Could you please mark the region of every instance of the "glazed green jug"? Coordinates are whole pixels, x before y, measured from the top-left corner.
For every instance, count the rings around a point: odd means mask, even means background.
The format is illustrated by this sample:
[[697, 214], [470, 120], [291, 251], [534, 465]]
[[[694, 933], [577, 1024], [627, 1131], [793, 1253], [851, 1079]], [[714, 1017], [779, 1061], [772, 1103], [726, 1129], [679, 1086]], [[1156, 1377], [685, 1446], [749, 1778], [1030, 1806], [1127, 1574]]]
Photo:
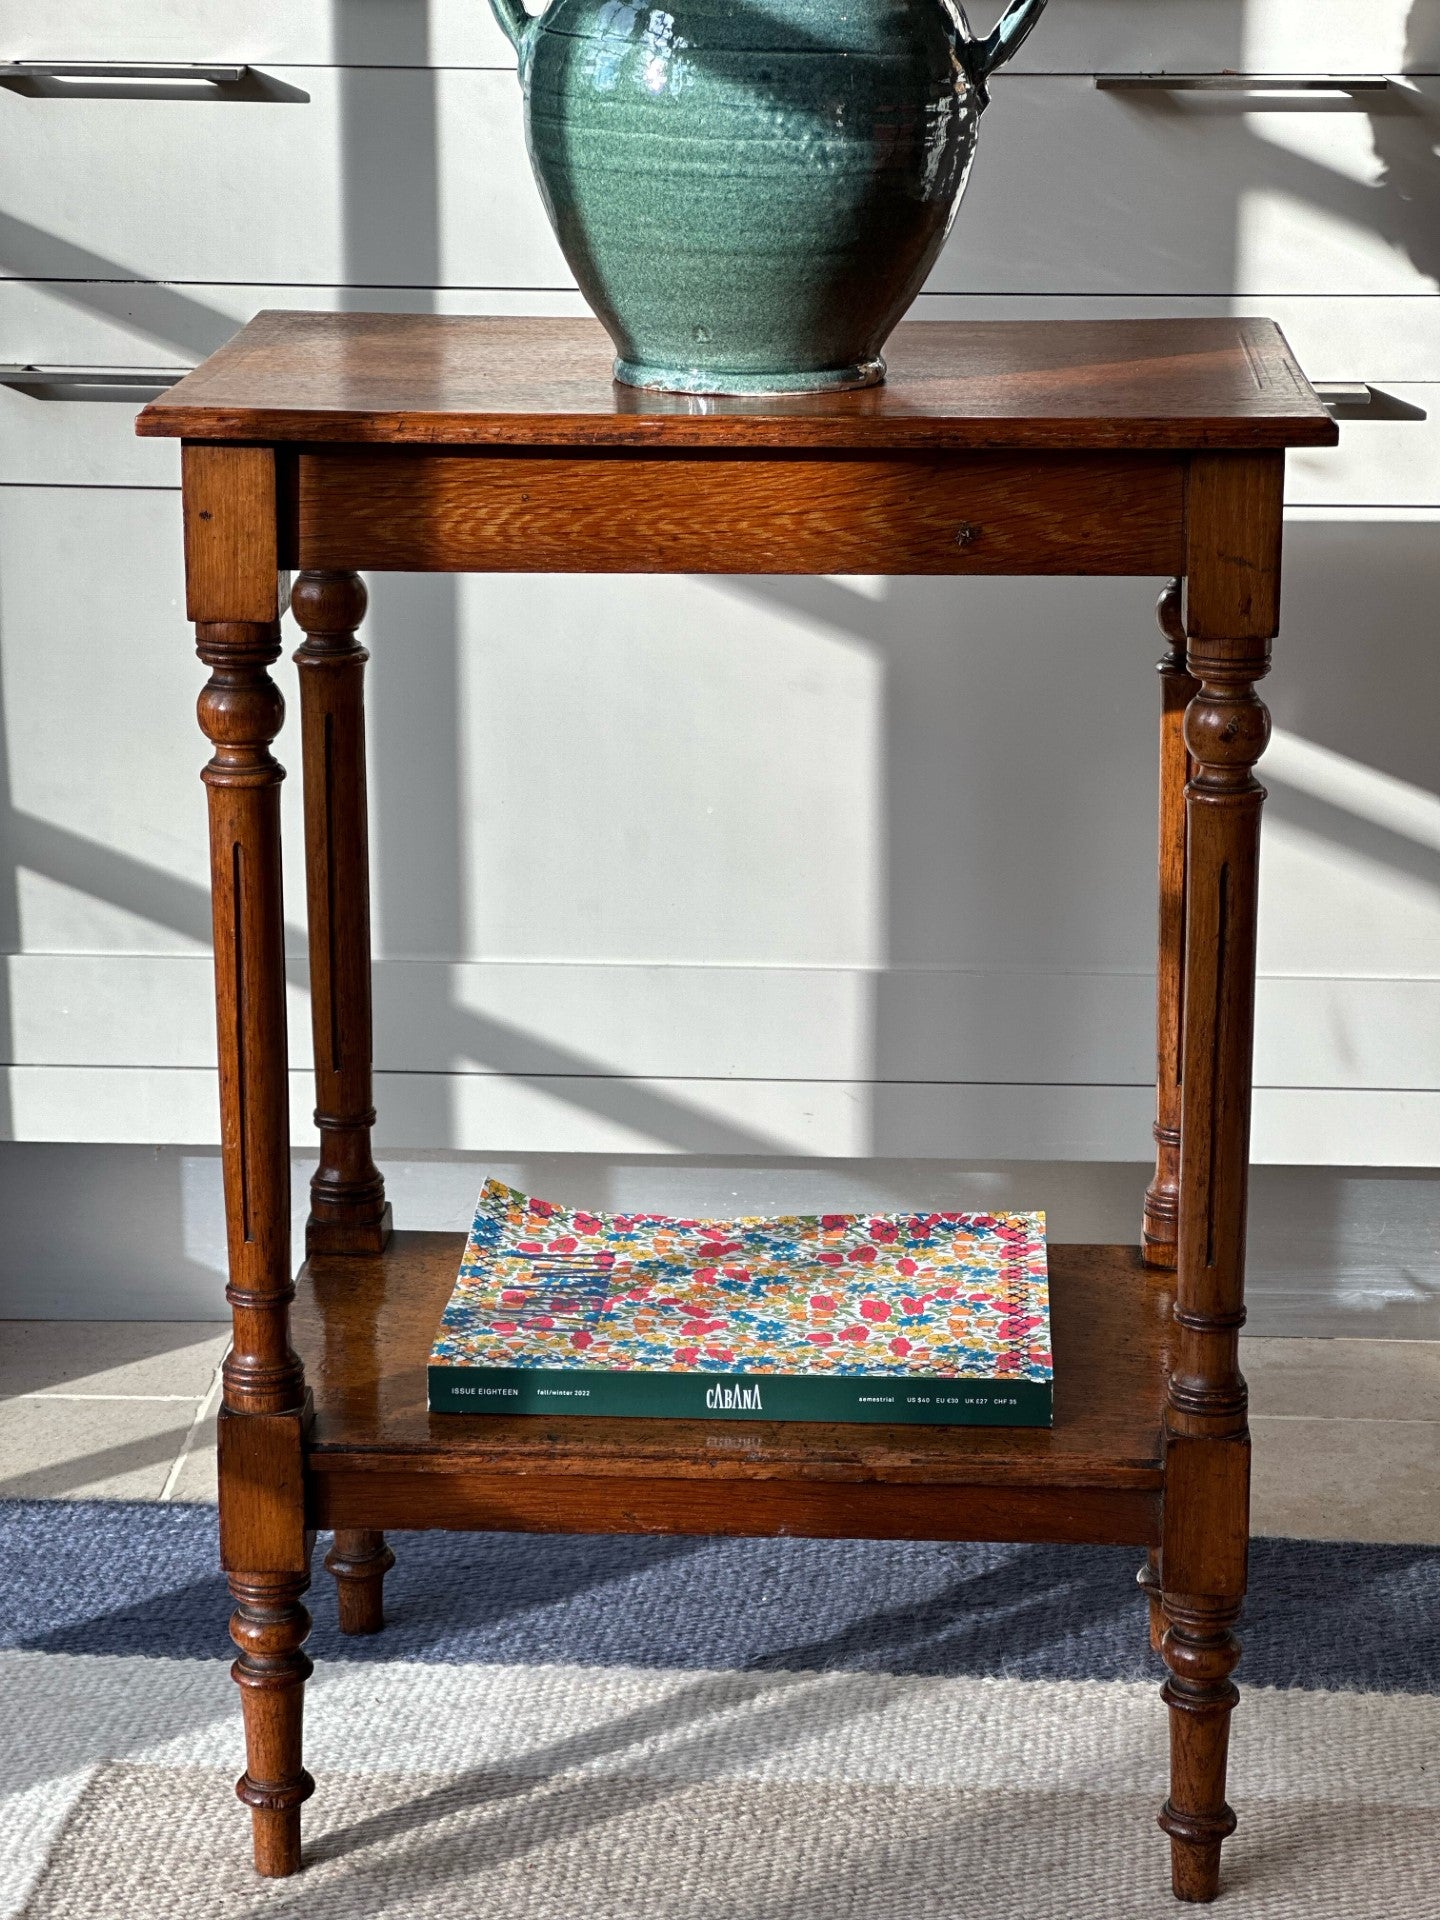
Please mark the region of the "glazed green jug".
[[530, 159], [560, 245], [581, 290], [617, 345], [616, 378], [636, 387], [695, 393], [807, 392], [871, 385], [885, 377], [881, 346], [920, 288], [944, 243], [967, 179], [990, 74], [1021, 45], [1046, 0], [1014, 0], [990, 35], [974, 36], [958, 0], [669, 0], [674, 11], [616, 0], [553, 0], [543, 16], [529, 17], [519, 0], [490, 0], [518, 53]]

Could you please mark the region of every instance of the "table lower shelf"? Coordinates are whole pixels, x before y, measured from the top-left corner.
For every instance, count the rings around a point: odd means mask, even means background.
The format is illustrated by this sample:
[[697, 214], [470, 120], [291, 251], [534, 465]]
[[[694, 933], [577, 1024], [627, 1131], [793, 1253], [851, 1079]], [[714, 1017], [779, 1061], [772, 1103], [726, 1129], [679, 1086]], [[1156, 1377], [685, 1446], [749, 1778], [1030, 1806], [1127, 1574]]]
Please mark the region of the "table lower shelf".
[[458, 1270], [464, 1235], [398, 1233], [383, 1255], [312, 1258], [299, 1277], [293, 1326], [316, 1406], [307, 1451], [307, 1504], [315, 1526], [979, 1539], [1156, 1542], [1163, 1478], [1160, 1433], [1172, 1299], [1171, 1277], [1150, 1271], [1131, 1247], [1051, 1246], [1050, 1265], [1055, 1362], [1055, 1418], [1050, 1430], [429, 1414], [426, 1405], [426, 1357]]

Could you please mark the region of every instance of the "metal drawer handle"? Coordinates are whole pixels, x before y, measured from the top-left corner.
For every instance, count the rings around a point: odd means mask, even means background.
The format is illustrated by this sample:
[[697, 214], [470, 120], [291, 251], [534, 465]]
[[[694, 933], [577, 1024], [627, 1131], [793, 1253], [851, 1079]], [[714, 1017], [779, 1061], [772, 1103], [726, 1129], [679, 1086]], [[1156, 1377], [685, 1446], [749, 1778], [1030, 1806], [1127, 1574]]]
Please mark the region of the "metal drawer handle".
[[183, 367], [83, 366], [9, 363], [0, 365], [0, 385], [18, 387], [40, 387], [78, 389], [86, 387], [163, 389], [175, 385], [190, 369]]
[[1351, 411], [1370, 407], [1373, 396], [1372, 390], [1367, 383], [1337, 382], [1314, 382], [1314, 389], [1317, 395], [1328, 411]]
[[1292, 93], [1338, 94], [1385, 92], [1391, 85], [1389, 77], [1372, 75], [1356, 76], [1238, 73], [1150, 73], [1100, 73], [1093, 78], [1096, 89], [1110, 91], [1208, 92], [1250, 94]]
[[1315, 382], [1315, 390], [1324, 407], [1336, 418], [1389, 423], [1426, 420], [1429, 416], [1427, 409], [1406, 396], [1369, 383], [1347, 382]]
[[243, 81], [250, 71], [248, 64], [117, 62], [45, 62], [18, 60], [0, 63], [0, 81], [7, 76], [30, 79], [83, 79], [210, 83], [216, 86], [234, 86]]

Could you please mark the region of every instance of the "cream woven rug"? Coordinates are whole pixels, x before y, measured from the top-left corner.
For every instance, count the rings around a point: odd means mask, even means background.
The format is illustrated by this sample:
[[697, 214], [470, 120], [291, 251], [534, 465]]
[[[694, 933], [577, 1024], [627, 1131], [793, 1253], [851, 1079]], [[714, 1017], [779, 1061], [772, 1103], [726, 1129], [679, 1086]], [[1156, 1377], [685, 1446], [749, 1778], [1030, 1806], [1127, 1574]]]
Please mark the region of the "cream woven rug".
[[[790, 1543], [463, 1541], [400, 1536], [393, 1625], [373, 1643], [340, 1643], [324, 1589], [317, 1591], [316, 1674], [307, 1694], [306, 1758], [320, 1785], [306, 1812], [306, 1870], [293, 1881], [262, 1883], [247, 1868], [245, 1818], [231, 1788], [240, 1753], [237, 1707], [223, 1656], [224, 1599], [206, 1564], [213, 1515], [148, 1509], [125, 1575], [96, 1573], [140, 1508], [76, 1507], [0, 1511], [9, 1572], [47, 1561], [50, 1583], [27, 1627], [12, 1618], [0, 1662], [0, 1913], [35, 1920], [361, 1920], [960, 1920], [1137, 1920], [1175, 1913], [1156, 1813], [1165, 1788], [1165, 1723], [1126, 1555], [1075, 1550]], [[1440, 1908], [1440, 1701], [1433, 1691], [1439, 1553], [1419, 1548], [1333, 1548], [1262, 1542], [1255, 1572], [1274, 1606], [1252, 1624], [1255, 1679], [1273, 1681], [1290, 1645], [1321, 1685], [1249, 1685], [1234, 1721], [1231, 1797], [1241, 1816], [1217, 1913], [1262, 1920], [1437, 1920]]]

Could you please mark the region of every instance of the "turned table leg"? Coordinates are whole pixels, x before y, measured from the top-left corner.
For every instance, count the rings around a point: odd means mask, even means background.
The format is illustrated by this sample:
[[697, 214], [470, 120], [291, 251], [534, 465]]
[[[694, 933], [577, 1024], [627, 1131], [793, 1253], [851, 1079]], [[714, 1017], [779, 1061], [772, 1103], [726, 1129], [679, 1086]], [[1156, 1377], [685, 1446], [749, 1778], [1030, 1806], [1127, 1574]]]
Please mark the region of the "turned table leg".
[[355, 636], [368, 604], [363, 582], [352, 572], [305, 571], [298, 575], [291, 608], [306, 637], [295, 656], [300, 678], [312, 1018], [320, 1160], [311, 1184], [311, 1210], [306, 1233], [306, 1253], [379, 1253], [389, 1238], [392, 1214], [373, 1157], [371, 958], [363, 668], [369, 656]]
[[1185, 713], [1185, 737], [1192, 770], [1186, 793], [1187, 826], [1180, 1188], [1175, 1347], [1166, 1414], [1166, 1470], [1161, 1554], [1167, 1701], [1171, 1725], [1171, 1787], [1160, 1822], [1171, 1838], [1173, 1891], [1181, 1900], [1208, 1901], [1218, 1892], [1221, 1846], [1236, 1824], [1225, 1797], [1227, 1747], [1247, 1564], [1249, 1463], [1246, 1386], [1237, 1363], [1244, 1280], [1261, 787], [1252, 770], [1268, 739], [1269, 719], [1255, 685], [1268, 669], [1271, 636], [1277, 631], [1283, 455], [1198, 455], [1192, 460], [1188, 497], [1187, 665], [1199, 688]]
[[302, 1649], [311, 1627], [310, 1615], [299, 1599], [309, 1585], [308, 1575], [229, 1575], [229, 1586], [237, 1605], [231, 1621], [231, 1636], [240, 1651], [231, 1672], [242, 1692], [248, 1764], [237, 1785], [237, 1794], [251, 1808], [255, 1870], [270, 1878], [296, 1873], [301, 1865], [300, 1806], [314, 1791], [314, 1781], [302, 1765], [303, 1689], [313, 1665]]
[[384, 1575], [393, 1567], [395, 1557], [380, 1531], [358, 1530], [336, 1530], [332, 1549], [326, 1557], [324, 1566], [335, 1577], [340, 1630], [349, 1635], [367, 1635], [379, 1632], [384, 1625], [383, 1590]]
[[300, 1805], [314, 1788], [300, 1761], [303, 1684], [311, 1665], [301, 1649], [310, 1625], [299, 1598], [308, 1583], [309, 1545], [303, 1521], [303, 1431], [306, 1409], [303, 1370], [289, 1340], [290, 1260], [288, 1101], [279, 793], [283, 772], [268, 749], [284, 718], [282, 697], [266, 670], [280, 652], [279, 622], [200, 622], [197, 651], [213, 672], [199, 700], [199, 718], [215, 750], [203, 774], [209, 802], [221, 1115], [233, 1340], [223, 1371], [223, 1405], [219, 1423], [221, 1551], [237, 1606], [230, 1631], [240, 1651], [232, 1672], [242, 1691], [248, 1763], [236, 1789], [253, 1815], [255, 1865], [263, 1875], [288, 1875], [300, 1865]]
[[[311, 1208], [306, 1230], [306, 1255], [379, 1253], [391, 1235], [391, 1210], [371, 1150], [373, 1052], [364, 678], [368, 654], [355, 637], [368, 605], [365, 586], [354, 572], [310, 570], [297, 576], [291, 608], [306, 637], [296, 654], [301, 696], [312, 1027], [320, 1159], [311, 1183]], [[395, 1558], [378, 1532], [340, 1532], [324, 1564], [336, 1579], [341, 1630], [353, 1634], [376, 1633], [383, 1625], [383, 1579]]]
[[1154, 1176], [1145, 1197], [1142, 1239], [1144, 1258], [1151, 1267], [1175, 1269], [1178, 1231], [1185, 868], [1185, 788], [1189, 770], [1183, 732], [1184, 713], [1197, 687], [1187, 670], [1180, 580], [1168, 582], [1157, 603], [1157, 616], [1169, 647], [1158, 663], [1161, 686], [1158, 871], [1159, 914], [1156, 1013], [1156, 1162]]

